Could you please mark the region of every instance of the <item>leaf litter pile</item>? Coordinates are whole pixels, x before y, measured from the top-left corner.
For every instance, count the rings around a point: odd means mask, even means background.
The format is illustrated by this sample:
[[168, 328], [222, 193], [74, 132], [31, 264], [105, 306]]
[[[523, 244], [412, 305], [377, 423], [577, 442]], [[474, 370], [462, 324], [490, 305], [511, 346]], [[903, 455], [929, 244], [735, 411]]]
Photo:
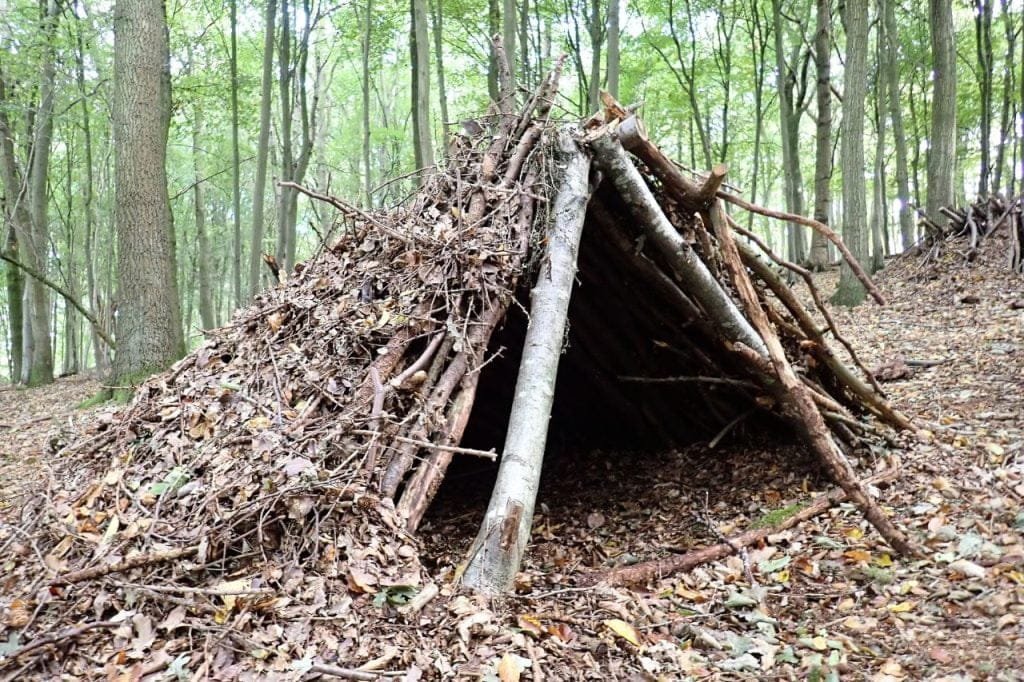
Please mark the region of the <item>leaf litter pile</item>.
[[[551, 163], [541, 143], [552, 93], [548, 84], [520, 112], [502, 104], [490, 139], [458, 139], [449, 164], [406, 209], [370, 215], [331, 199], [345, 223], [320, 253], [165, 374], [146, 382], [128, 408], [93, 420], [80, 440], [58, 452], [49, 489], [28, 501], [0, 530], [2, 616], [0, 675], [9, 678], [191, 679], [310, 678], [667, 679], [732, 676], [799, 678], [868, 671], [879, 680], [969, 671], [981, 675], [1010, 671], [1021, 618], [1021, 422], [1020, 383], [1020, 320], [1005, 299], [1020, 295], [1020, 278], [989, 274], [984, 257], [936, 275], [917, 292], [896, 274], [883, 280], [894, 306], [831, 314], [856, 334], [852, 347], [875, 363], [901, 361], [918, 371], [890, 385], [901, 407], [924, 418], [927, 429], [899, 437], [834, 411], [850, 439], [874, 453], [858, 462], [864, 480], [890, 483], [882, 499], [925, 548], [924, 558], [892, 556], [854, 506], [813, 495], [826, 486], [816, 460], [781, 430], [762, 430], [762, 437], [660, 454], [577, 453], [552, 463], [516, 595], [492, 601], [459, 593], [456, 580], [479, 512], [479, 483], [446, 488], [414, 536], [453, 456], [487, 458], [491, 453], [460, 446], [482, 370], [494, 359], [486, 343], [515, 299], [518, 282], [538, 264], [525, 261], [544, 215]], [[689, 572], [646, 580], [634, 590], [589, 583], [639, 562], [668, 562], [703, 545], [725, 549]], [[974, 629], [969, 652], [941, 636], [962, 627]], [[965, 309], [949, 301], [969, 282], [978, 305]], [[776, 323], [799, 304], [787, 299], [772, 304]], [[743, 530], [757, 537], [749, 548], [729, 544]], [[926, 363], [914, 364], [926, 339], [933, 339]], [[962, 350], [949, 345], [951, 329], [963, 332]], [[779, 531], [802, 514], [812, 521]], [[918, 333], [897, 325], [917, 319]]]

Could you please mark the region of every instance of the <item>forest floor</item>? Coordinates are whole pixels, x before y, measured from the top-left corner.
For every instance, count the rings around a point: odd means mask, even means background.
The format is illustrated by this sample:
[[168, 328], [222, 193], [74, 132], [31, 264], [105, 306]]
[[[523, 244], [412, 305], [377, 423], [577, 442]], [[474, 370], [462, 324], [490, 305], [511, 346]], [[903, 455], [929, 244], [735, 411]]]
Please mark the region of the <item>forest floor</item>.
[[[953, 255], [931, 275], [912, 258], [894, 264], [877, 278], [890, 303], [833, 313], [869, 368], [886, 367], [896, 379], [884, 385], [897, 407], [914, 418], [919, 431], [857, 463], [863, 475], [897, 464], [900, 478], [877, 491], [886, 508], [924, 549], [924, 556], [910, 560], [892, 554], [854, 508], [845, 503], [746, 552], [637, 589], [572, 587], [579, 574], [680, 552], [747, 528], [768, 513], [805, 502], [830, 485], [800, 447], [770, 441], [736, 444], [659, 454], [598, 452], [559, 458], [546, 469], [529, 553], [515, 595], [491, 604], [455, 593], [443, 580], [453, 575], [478, 527], [488, 490], [471, 471], [453, 472], [421, 530], [427, 565], [443, 585], [440, 597], [408, 621], [384, 604], [377, 620], [358, 623], [338, 636], [358, 638], [360, 651], [387, 652], [375, 664], [408, 680], [446, 676], [495, 680], [630, 679], [749, 679], [1024, 680], [1024, 419], [1024, 310], [1024, 280], [1006, 273], [998, 256], [990, 254], [967, 268]], [[74, 411], [75, 404], [98, 389], [95, 381], [66, 378], [54, 388], [0, 391], [0, 512], [17, 506], [20, 495], [45, 489], [47, 448], [69, 423], [97, 417], [96, 411]], [[825, 293], [835, 286], [835, 272], [817, 279]], [[916, 368], [907, 360], [939, 363]]]

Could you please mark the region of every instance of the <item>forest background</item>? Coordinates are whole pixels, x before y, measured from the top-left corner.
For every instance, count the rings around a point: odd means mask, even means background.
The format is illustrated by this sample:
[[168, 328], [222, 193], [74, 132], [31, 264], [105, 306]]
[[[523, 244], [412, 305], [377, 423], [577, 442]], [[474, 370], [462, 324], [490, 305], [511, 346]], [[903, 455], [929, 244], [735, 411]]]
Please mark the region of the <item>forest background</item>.
[[[4, 217], [4, 285], [0, 290], [0, 371], [13, 382], [39, 386], [60, 375], [96, 367], [116, 385], [130, 385], [197, 344], [271, 281], [262, 254], [271, 254], [285, 274], [332, 233], [336, 212], [278, 182], [295, 182], [370, 210], [402, 203], [457, 136], [478, 136], [497, 87], [497, 59], [490, 36], [501, 35], [518, 88], [530, 93], [561, 52], [569, 55], [556, 117], [573, 120], [598, 110], [600, 90], [641, 106], [646, 125], [669, 154], [696, 172], [726, 162], [732, 189], [746, 198], [835, 225], [861, 260], [875, 270], [945, 220], [938, 208], [993, 193], [1016, 196], [1024, 176], [1024, 61], [1020, 55], [1024, 2], [1017, 0], [858, 1], [800, 0], [439, 0], [323, 2], [312, 0], [206, 0], [202, 2], [0, 0], [0, 201]], [[751, 214], [749, 226], [790, 259], [820, 269], [835, 259], [824, 242], [807, 243], [803, 228], [762, 222]], [[146, 63], [156, 64], [166, 77], [132, 110], [131, 94], [144, 93]], [[857, 303], [864, 292], [840, 285], [837, 302]], [[159, 287], [138, 277], [163, 272]], [[114, 343], [129, 362], [114, 361]], [[146, 300], [155, 288], [168, 299]], [[153, 323], [139, 309], [164, 316]]]

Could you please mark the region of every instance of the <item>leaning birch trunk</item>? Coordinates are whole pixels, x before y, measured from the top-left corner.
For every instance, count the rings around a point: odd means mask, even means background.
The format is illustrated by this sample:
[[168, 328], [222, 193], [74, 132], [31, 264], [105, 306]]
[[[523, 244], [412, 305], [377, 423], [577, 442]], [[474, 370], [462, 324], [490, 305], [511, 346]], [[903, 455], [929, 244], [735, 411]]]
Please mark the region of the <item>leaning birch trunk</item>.
[[531, 295], [531, 310], [500, 468], [486, 515], [467, 561], [462, 583], [473, 589], [492, 595], [508, 591], [512, 586], [529, 538], [536, 496], [539, 484], [558, 366], [563, 347], [569, 302], [576, 271], [577, 255], [590, 192], [588, 181], [590, 161], [568, 131], [559, 133], [558, 147], [565, 166], [561, 187], [555, 201], [544, 262]]
[[763, 357], [768, 358], [768, 351], [764, 342], [698, 256], [686, 243], [661, 210], [654, 196], [618, 141], [606, 130], [590, 140], [598, 164], [615, 187], [652, 243], [671, 260], [671, 267], [685, 291], [693, 296], [711, 319], [722, 329], [730, 341], [740, 342], [751, 348]]

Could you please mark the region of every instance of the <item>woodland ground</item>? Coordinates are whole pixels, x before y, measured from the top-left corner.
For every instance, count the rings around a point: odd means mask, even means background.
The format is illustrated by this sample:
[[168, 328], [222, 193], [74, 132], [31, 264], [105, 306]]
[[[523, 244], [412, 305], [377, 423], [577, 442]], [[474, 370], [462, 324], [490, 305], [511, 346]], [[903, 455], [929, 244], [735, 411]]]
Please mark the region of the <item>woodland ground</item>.
[[[841, 505], [747, 553], [666, 578], [641, 590], [571, 587], [578, 573], [657, 557], [714, 541], [830, 486], [799, 447], [754, 439], [741, 428], [714, 450], [698, 446], [683, 454], [591, 453], [561, 457], [546, 469], [532, 543], [517, 595], [486, 607], [442, 589], [442, 596], [412, 624], [396, 626], [393, 612], [384, 607], [379, 621], [359, 624], [360, 639], [390, 638], [397, 628], [417, 627], [416, 639], [424, 652], [443, 651], [432, 667], [454, 666], [460, 678], [523, 679], [733, 679], [1024, 680], [1024, 356], [1024, 289], [1024, 280], [1004, 272], [1000, 254], [989, 254], [968, 268], [952, 251], [932, 275], [912, 258], [894, 264], [877, 278], [890, 303], [834, 311], [837, 321], [869, 367], [897, 366], [902, 359], [940, 362], [885, 385], [891, 399], [922, 429], [858, 463], [862, 473], [898, 464], [901, 477], [878, 494], [927, 554], [912, 561], [891, 555], [851, 505]], [[0, 391], [0, 515], [17, 507], [23, 496], [45, 489], [49, 444], [74, 422], [101, 417], [104, 410], [76, 411], [73, 406], [99, 388], [96, 381], [71, 377], [45, 389]], [[429, 567], [440, 576], [451, 575], [476, 531], [488, 492], [471, 465], [452, 473], [422, 530]], [[835, 272], [818, 278], [824, 292], [835, 286]]]

